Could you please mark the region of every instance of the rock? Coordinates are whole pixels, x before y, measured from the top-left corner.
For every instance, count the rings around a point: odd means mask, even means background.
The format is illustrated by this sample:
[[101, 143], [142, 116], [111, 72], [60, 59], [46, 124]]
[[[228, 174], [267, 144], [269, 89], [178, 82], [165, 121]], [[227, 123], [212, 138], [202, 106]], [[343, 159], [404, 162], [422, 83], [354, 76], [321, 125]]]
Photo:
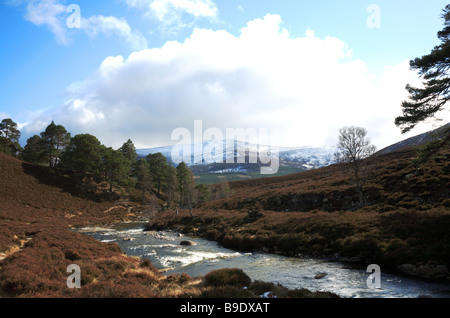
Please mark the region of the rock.
[[133, 241], [136, 239], [131, 237], [130, 237], [126, 237], [122, 240], [127, 241]]
[[180, 245], [185, 246], [192, 246], [197, 245], [195, 242], [191, 241], [182, 241], [180, 244]]
[[325, 277], [326, 275], [327, 277], [327, 273], [323, 272], [324, 273], [319, 273], [316, 275], [315, 275], [314, 279], [321, 279]]

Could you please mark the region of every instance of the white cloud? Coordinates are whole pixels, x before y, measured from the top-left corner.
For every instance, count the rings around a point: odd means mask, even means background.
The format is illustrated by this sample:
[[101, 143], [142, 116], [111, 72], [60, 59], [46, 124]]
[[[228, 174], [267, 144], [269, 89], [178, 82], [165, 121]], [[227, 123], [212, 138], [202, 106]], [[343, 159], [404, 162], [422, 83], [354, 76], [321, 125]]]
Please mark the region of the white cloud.
[[[38, 26], [46, 25], [55, 36], [58, 43], [66, 45], [72, 42], [68, 36], [67, 20], [70, 16], [70, 12], [67, 14], [67, 7], [59, 2], [59, 0], [18, 0], [12, 4], [19, 5], [24, 2], [27, 3], [25, 19]], [[137, 50], [147, 48], [147, 41], [140, 33], [132, 29], [126, 20], [112, 16], [107, 17], [100, 15], [92, 16], [86, 19], [81, 14], [81, 22], [80, 29], [84, 30], [89, 36], [94, 37], [100, 34], [108, 36], [114, 35], [123, 38], [129, 44], [132, 49]]]
[[[410, 71], [408, 61], [386, 68], [383, 77], [378, 78], [370, 73], [365, 62], [352, 58], [352, 52], [345, 42], [333, 37], [319, 38], [310, 30], [302, 37], [292, 37], [281, 25], [281, 18], [277, 15], [268, 15], [263, 18], [250, 21], [238, 37], [222, 30], [195, 29], [190, 37], [183, 42], [167, 42], [163, 47], [136, 51], [127, 58], [119, 56], [106, 58], [93, 77], [69, 86], [67, 100], [54, 117], [55, 122], [63, 124], [73, 133], [90, 133], [96, 135], [106, 145], [117, 147], [130, 138], [140, 147], [169, 144], [172, 131], [177, 128], [184, 127], [192, 130], [194, 120], [203, 120], [204, 129], [212, 127], [220, 129], [225, 135], [226, 128], [277, 128], [282, 138], [277, 144], [284, 146], [295, 146], [325, 144], [332, 145], [336, 143], [339, 128], [348, 125], [364, 126], [367, 130], [373, 142], [380, 148], [405, 138], [394, 124], [395, 117], [401, 114], [400, 102], [408, 96], [404, 86], [417, 80], [417, 75]], [[410, 135], [421, 133], [420, 129], [413, 131]]]
[[143, 49], [147, 47], [147, 42], [145, 38], [138, 32], [132, 30], [132, 29], [125, 19], [120, 19], [116, 17], [110, 16], [107, 17], [100, 15], [96, 16], [92, 16], [87, 19], [82, 19], [81, 24], [81, 28], [85, 30], [88, 35], [94, 37], [100, 34], [104, 34], [108, 36], [113, 35], [117, 35], [125, 39], [130, 45], [134, 49]]
[[38, 26], [45, 25], [53, 32], [58, 42], [63, 44], [67, 44], [66, 31], [65, 25], [63, 21], [60, 17], [61, 14], [66, 11], [66, 7], [58, 2], [58, 0], [43, 0], [39, 1], [29, 1], [27, 6], [25, 18], [29, 21]]
[[216, 17], [217, 13], [217, 9], [215, 5], [212, 1], [208, 0], [154, 0], [150, 5], [151, 10], [153, 11], [158, 18], [162, 21], [169, 15], [171, 10], [182, 11], [187, 13], [195, 17]]
[[150, 18], [154, 18], [161, 23], [162, 32], [174, 33], [183, 28], [192, 25], [194, 19], [195, 20], [201, 18], [215, 19], [218, 14], [218, 9], [214, 2], [210, 0], [126, 0], [127, 5], [132, 8], [136, 8], [145, 11], [144, 16]]

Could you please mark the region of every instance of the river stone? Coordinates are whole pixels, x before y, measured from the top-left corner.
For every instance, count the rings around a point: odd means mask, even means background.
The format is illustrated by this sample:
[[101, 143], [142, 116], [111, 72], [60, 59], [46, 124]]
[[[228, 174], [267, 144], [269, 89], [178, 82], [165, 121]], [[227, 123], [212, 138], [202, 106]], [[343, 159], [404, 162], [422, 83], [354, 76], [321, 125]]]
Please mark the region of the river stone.
[[317, 276], [316, 274], [314, 278], [317, 279], [321, 279], [325, 277], [326, 275], [327, 277], [327, 273], [323, 272], [324, 273], [318, 273]]
[[196, 245], [196, 243], [192, 241], [182, 241], [180, 244], [180, 245], [185, 246], [192, 246]]

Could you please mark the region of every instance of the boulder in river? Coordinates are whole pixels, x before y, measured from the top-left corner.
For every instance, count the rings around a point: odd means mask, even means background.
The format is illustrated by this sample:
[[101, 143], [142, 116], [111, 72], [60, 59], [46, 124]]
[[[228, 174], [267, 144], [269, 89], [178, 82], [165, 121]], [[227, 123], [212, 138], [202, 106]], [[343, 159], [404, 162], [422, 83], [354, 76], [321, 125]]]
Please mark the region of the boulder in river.
[[180, 244], [180, 245], [185, 246], [192, 246], [196, 245], [196, 243], [192, 241], [182, 241]]
[[321, 279], [325, 277], [326, 275], [327, 277], [327, 273], [323, 272], [321, 273], [316, 274], [314, 278], [317, 279]]

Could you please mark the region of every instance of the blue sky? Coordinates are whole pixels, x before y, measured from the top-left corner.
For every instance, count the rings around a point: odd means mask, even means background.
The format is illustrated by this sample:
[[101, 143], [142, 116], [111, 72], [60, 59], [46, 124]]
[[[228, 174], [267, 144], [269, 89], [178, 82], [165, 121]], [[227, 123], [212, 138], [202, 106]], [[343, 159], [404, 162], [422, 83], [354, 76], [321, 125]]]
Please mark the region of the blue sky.
[[[410, 59], [427, 54], [438, 42], [436, 34], [444, 25], [440, 16], [446, 1], [320, 0], [316, 1], [194, 0], [116, 0], [112, 1], [58, 0], [7, 0], [0, 3], [0, 117], [11, 118], [21, 125], [23, 145], [27, 138], [42, 131], [53, 119], [73, 133], [92, 133], [108, 146], [118, 147], [130, 137], [139, 148], [170, 144], [171, 131], [179, 127], [191, 128], [194, 120], [203, 120], [204, 127], [231, 128], [277, 128], [281, 133], [283, 146], [298, 146], [314, 144], [335, 144], [338, 128], [347, 125], [366, 126], [373, 141], [379, 148], [405, 138], [393, 124], [396, 115], [400, 114], [400, 102], [405, 96], [404, 86], [418, 77], [409, 70], [407, 63]], [[65, 11], [73, 3], [80, 8], [81, 28], [69, 28], [66, 21], [74, 12]], [[415, 135], [432, 127], [432, 123], [419, 127], [410, 134]]]

